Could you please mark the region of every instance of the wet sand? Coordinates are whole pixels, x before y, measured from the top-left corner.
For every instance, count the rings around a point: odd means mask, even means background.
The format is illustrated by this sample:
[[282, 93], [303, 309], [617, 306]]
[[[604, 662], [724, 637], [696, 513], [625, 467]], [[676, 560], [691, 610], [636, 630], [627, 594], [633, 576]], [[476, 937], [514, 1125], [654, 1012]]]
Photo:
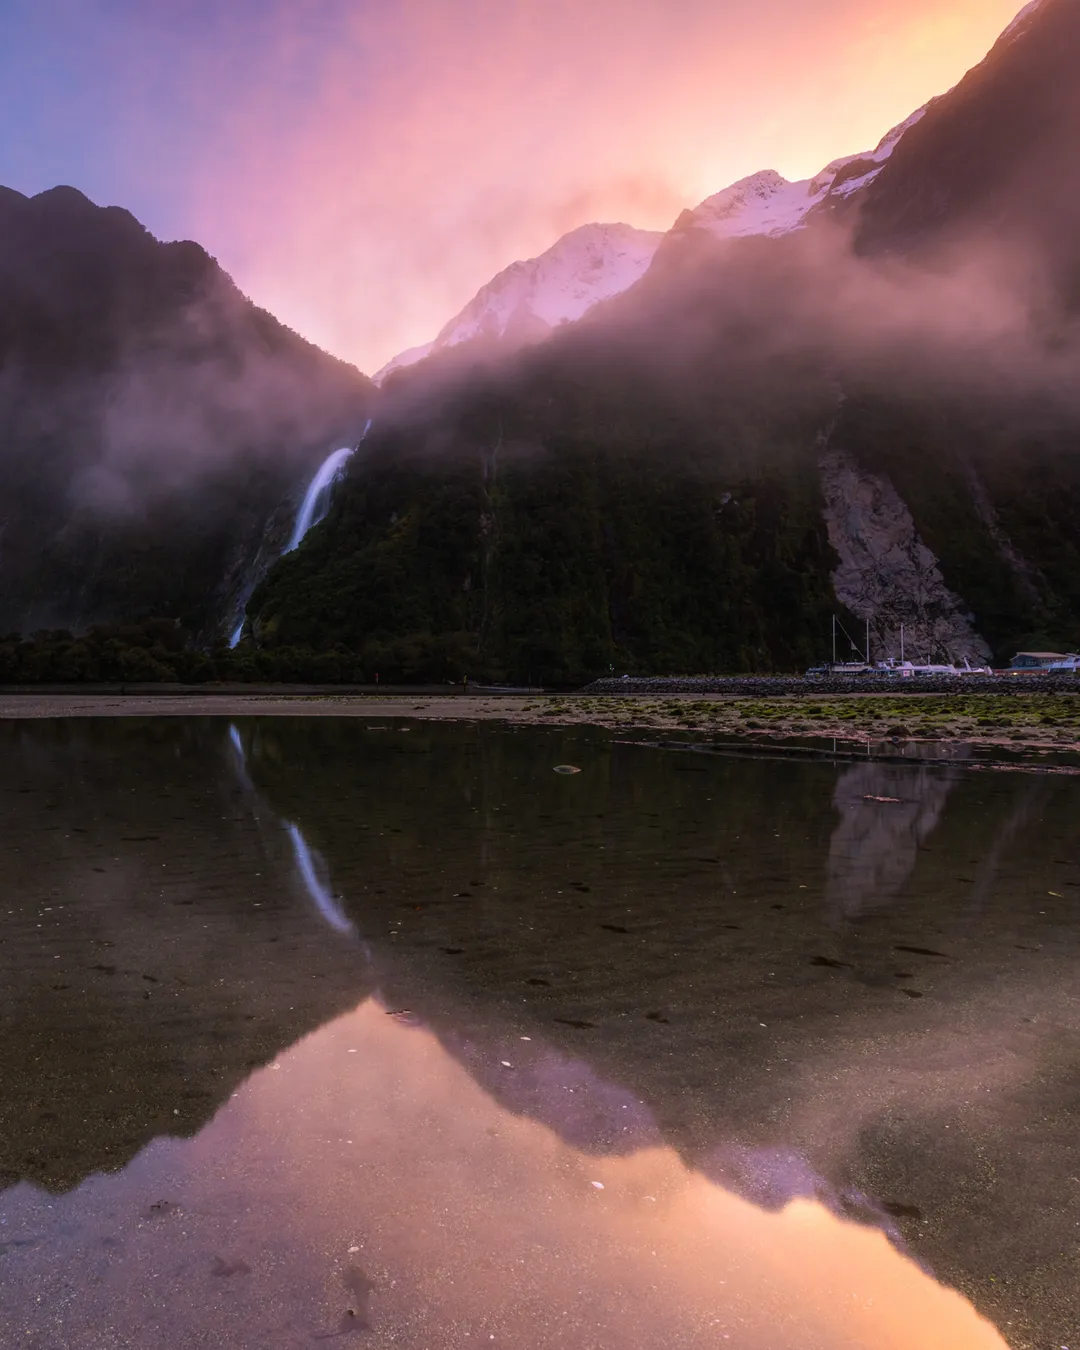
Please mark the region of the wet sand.
[[374, 720], [496, 721], [514, 725], [587, 726], [630, 732], [689, 732], [698, 737], [739, 737], [766, 743], [813, 739], [847, 744], [938, 745], [951, 742], [1021, 751], [1080, 751], [1080, 694], [854, 695], [769, 698], [686, 695], [573, 695], [284, 693], [260, 692], [111, 693], [45, 692], [0, 692], [0, 719], [201, 716], [256, 716], [355, 717]]

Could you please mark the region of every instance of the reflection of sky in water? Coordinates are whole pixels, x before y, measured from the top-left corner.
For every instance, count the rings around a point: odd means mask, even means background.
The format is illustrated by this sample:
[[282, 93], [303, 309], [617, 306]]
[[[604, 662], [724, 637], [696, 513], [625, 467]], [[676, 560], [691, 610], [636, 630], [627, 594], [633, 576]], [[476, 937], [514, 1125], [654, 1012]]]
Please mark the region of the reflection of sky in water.
[[[364, 1345], [429, 1350], [492, 1344], [524, 1350], [700, 1350], [725, 1345], [751, 1350], [1002, 1350], [1005, 1342], [958, 1294], [942, 1288], [876, 1230], [840, 1220], [815, 1201], [801, 1198], [774, 1213], [725, 1191], [657, 1144], [621, 1156], [584, 1154], [532, 1118], [507, 1112], [427, 1030], [404, 1026], [371, 1001], [314, 1033], [252, 1077], [193, 1142], [159, 1138], [119, 1174], [92, 1177], [71, 1194], [52, 1198], [24, 1184], [0, 1196], [0, 1216], [6, 1249], [0, 1320], [11, 1328], [33, 1307], [39, 1345], [89, 1350], [107, 1325], [112, 1346], [148, 1349], [213, 1343], [239, 1350], [278, 1350], [370, 1326]], [[522, 1040], [492, 1052], [491, 1072], [509, 1077], [551, 1060], [551, 1048]], [[555, 1091], [583, 1085], [575, 1072], [547, 1075]]]
[[[345, 1299], [370, 1283], [371, 1345], [462, 1347], [496, 1335], [520, 1350], [738, 1345], [744, 1350], [923, 1350], [926, 1337], [823, 1310], [817, 1288], [882, 1309], [898, 1302], [880, 1287], [897, 1281], [920, 1306], [929, 1285], [910, 1285], [912, 1264], [970, 1295], [1018, 1345], [1074, 1345], [1075, 1152], [1076, 786], [1072, 781], [909, 768], [894, 778], [826, 766], [710, 761], [706, 778], [633, 748], [595, 755], [575, 740], [595, 816], [567, 797], [548, 735], [433, 727], [403, 749], [353, 723], [202, 720], [131, 748], [133, 726], [16, 727], [7, 753], [11, 871], [0, 961], [14, 1019], [1, 1069], [0, 1259], [13, 1293], [0, 1288], [0, 1347], [29, 1311], [41, 1350], [80, 1350], [126, 1317], [110, 1347], [188, 1343], [293, 1348], [344, 1329]], [[374, 987], [398, 1016], [367, 1010], [327, 1025]], [[851, 923], [822, 904], [825, 886], [847, 881]], [[371, 950], [337, 928], [347, 914], [374, 936]], [[18, 1179], [80, 1190], [42, 1199]], [[805, 1253], [809, 1231], [825, 1250], [816, 1267]]]

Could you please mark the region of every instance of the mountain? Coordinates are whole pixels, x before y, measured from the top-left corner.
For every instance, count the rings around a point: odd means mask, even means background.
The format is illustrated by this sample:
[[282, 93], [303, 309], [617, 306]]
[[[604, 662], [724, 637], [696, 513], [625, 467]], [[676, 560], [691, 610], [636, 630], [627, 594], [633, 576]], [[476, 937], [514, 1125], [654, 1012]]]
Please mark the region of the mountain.
[[713, 198], [678, 221], [637, 283], [538, 344], [508, 352], [501, 364], [461, 366], [449, 383], [416, 369], [403, 397], [389, 402], [322, 527], [271, 573], [248, 609], [262, 651], [345, 646], [373, 670], [407, 676], [472, 673], [500, 678], [574, 680], [602, 671], [794, 669], [827, 656], [830, 613], [870, 627], [875, 653], [897, 653], [903, 624], [910, 654], [1002, 659], [1027, 642], [1067, 651], [1080, 646], [1080, 439], [1078, 306], [1080, 186], [1070, 165], [1080, 126], [1080, 8], [1071, 0], [1045, 0], [1022, 17], [958, 85], [907, 120], [871, 154], [837, 162], [804, 186], [762, 175]]
[[[624, 224], [586, 224], [566, 234], [539, 257], [511, 264], [482, 288], [468, 305], [445, 325], [434, 341], [401, 352], [372, 377], [380, 385], [395, 371], [414, 365], [431, 355], [480, 338], [507, 347], [541, 339], [563, 323], [577, 321], [600, 302], [625, 292], [646, 273], [664, 236], [662, 232], [638, 230]], [[756, 173], [713, 195], [692, 210], [684, 211], [673, 228], [677, 232], [701, 229], [718, 238], [782, 234], [801, 226], [813, 208], [845, 199], [874, 179], [903, 135], [925, 115], [926, 106], [887, 133], [875, 150], [836, 159], [812, 179], [791, 183], [772, 169]]]
[[1067, 290], [1075, 285], [1077, 227], [1080, 223], [1080, 183], [1072, 166], [1071, 149], [1080, 133], [1080, 93], [1075, 76], [1080, 30], [1080, 11], [1071, 0], [1040, 0], [1024, 9], [983, 61], [944, 99], [937, 100], [920, 122], [900, 142], [884, 168], [862, 195], [854, 245], [859, 252], [927, 253], [960, 238], [988, 237], [1029, 248]]
[[373, 391], [356, 370], [318, 350], [245, 298], [213, 259], [194, 242], [159, 243], [127, 210], [97, 206], [69, 186], [31, 196], [0, 190], [0, 629], [77, 628], [105, 620], [169, 615], [192, 632], [212, 632], [271, 516], [339, 437], [356, 438]]
[[932, 104], [927, 104], [887, 133], [874, 150], [835, 159], [812, 179], [789, 182], [773, 169], [758, 172], [711, 196], [694, 209], [683, 213], [673, 228], [677, 231], [702, 230], [720, 239], [759, 235], [775, 237], [801, 227], [815, 208], [828, 208], [850, 197], [868, 185], [881, 171], [904, 135], [923, 118]]
[[663, 236], [659, 233], [635, 229], [623, 224], [586, 224], [566, 234], [539, 257], [511, 264], [482, 288], [466, 307], [445, 325], [433, 342], [400, 353], [373, 377], [380, 385], [391, 373], [466, 342], [497, 340], [510, 347], [542, 338], [563, 323], [576, 321], [595, 305], [628, 289], [646, 272]]

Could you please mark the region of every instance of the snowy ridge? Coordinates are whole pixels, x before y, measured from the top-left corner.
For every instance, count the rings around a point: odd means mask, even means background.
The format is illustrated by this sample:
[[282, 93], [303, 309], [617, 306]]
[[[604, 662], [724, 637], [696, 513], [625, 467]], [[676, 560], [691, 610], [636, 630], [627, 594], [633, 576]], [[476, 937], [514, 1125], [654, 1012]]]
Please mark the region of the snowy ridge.
[[[415, 364], [433, 353], [479, 337], [507, 340], [513, 346], [542, 338], [561, 323], [576, 321], [598, 303], [621, 293], [637, 282], [648, 269], [664, 235], [621, 224], [589, 224], [570, 232], [539, 257], [512, 264], [482, 288], [468, 305], [443, 328], [434, 341], [400, 353], [373, 377], [379, 384], [393, 371]], [[874, 180], [904, 136], [938, 100], [933, 99], [887, 133], [873, 150], [835, 159], [813, 178], [791, 183], [774, 170], [760, 171], [718, 192], [679, 217], [675, 231], [702, 230], [720, 239], [754, 236], [776, 237], [800, 229], [812, 211], [823, 203], [844, 201]], [[998, 40], [1014, 39], [1024, 31], [1045, 0], [1029, 0]]]
[[416, 363], [431, 354], [477, 338], [506, 339], [515, 344], [538, 340], [560, 324], [578, 320], [596, 304], [621, 293], [638, 281], [649, 267], [664, 234], [640, 230], [624, 224], [586, 224], [560, 238], [548, 251], [533, 259], [513, 263], [484, 286], [462, 311], [445, 325], [433, 342], [399, 354], [373, 377], [379, 384], [394, 370]]
[[920, 120], [931, 105], [927, 104], [886, 134], [873, 151], [842, 157], [833, 161], [812, 179], [790, 182], [773, 169], [758, 172], [713, 195], [680, 219], [679, 228], [704, 229], [719, 239], [760, 235], [774, 237], [800, 228], [811, 210], [825, 200], [846, 198], [876, 177], [906, 132]]
[[1007, 38], [1015, 34], [1025, 25], [1027, 21], [1042, 4], [1044, 0], [1030, 0], [1002, 33], [1001, 39]]

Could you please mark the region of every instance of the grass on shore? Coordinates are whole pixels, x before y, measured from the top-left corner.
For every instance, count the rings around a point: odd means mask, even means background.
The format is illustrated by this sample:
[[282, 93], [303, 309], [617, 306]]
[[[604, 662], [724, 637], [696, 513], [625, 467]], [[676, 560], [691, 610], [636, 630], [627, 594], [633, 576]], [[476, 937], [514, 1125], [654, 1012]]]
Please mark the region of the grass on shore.
[[617, 727], [643, 726], [736, 735], [824, 736], [845, 739], [953, 739], [1002, 743], [1017, 741], [1029, 744], [1070, 745], [1080, 741], [1080, 693], [1058, 694], [855, 695], [826, 698], [812, 695], [777, 698], [696, 697], [692, 696], [556, 697], [536, 701], [530, 710], [546, 720], [584, 722]]

